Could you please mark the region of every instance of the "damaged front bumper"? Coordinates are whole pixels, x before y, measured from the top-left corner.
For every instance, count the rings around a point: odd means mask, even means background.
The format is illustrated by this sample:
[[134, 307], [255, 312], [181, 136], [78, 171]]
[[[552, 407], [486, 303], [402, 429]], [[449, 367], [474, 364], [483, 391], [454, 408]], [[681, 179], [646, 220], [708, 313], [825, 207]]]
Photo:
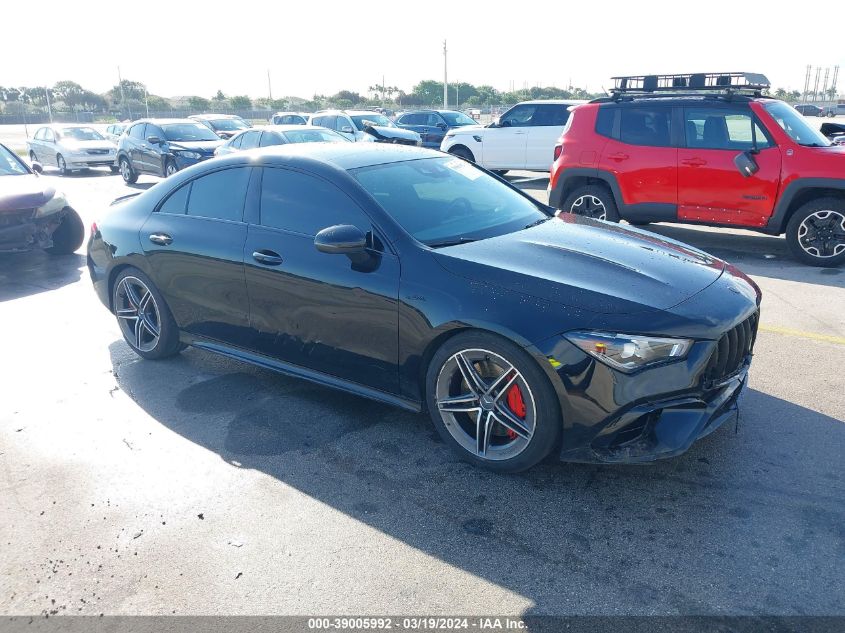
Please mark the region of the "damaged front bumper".
[[0, 253], [19, 252], [37, 249], [45, 249], [53, 246], [52, 235], [70, 209], [66, 208], [46, 216], [37, 216], [37, 209], [29, 209], [4, 213], [0, 213]]

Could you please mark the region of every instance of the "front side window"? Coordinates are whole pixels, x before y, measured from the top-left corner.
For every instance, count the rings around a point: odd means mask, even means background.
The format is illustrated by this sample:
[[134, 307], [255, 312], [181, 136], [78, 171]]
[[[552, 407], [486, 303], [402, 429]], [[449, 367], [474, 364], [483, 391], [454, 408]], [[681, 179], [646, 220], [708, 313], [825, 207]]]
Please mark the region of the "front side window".
[[733, 110], [722, 108], [686, 108], [684, 119], [686, 144], [691, 148], [736, 150], [745, 151], [755, 148], [762, 149], [769, 147], [770, 143], [766, 135], [754, 119], [749, 110]]
[[513, 108], [504, 114], [501, 118], [500, 123], [500, 127], [525, 127], [531, 125], [531, 120], [538, 106], [531, 104], [523, 104]]
[[670, 109], [655, 107], [626, 107], [621, 109], [620, 139], [623, 143], [648, 146], [667, 147], [671, 145], [670, 136]]
[[365, 232], [371, 230], [371, 223], [369, 219], [353, 201], [334, 185], [314, 176], [284, 169], [264, 168], [263, 174], [260, 213], [260, 223], [264, 226], [312, 236], [327, 227], [344, 224], [355, 226]]
[[145, 138], [156, 137], [162, 140], [165, 138], [164, 133], [162, 129], [156, 126], [148, 123], [145, 132]]
[[54, 142], [55, 138], [54, 131], [48, 128], [45, 128], [44, 135], [44, 140], [48, 142]]
[[535, 203], [496, 178], [489, 175], [474, 165], [453, 157], [440, 157], [376, 165], [352, 170], [352, 174], [370, 195], [414, 238], [432, 247], [493, 237], [520, 230], [550, 218]]
[[34, 137], [37, 140], [44, 140], [45, 138], [46, 132], [46, 128], [40, 128], [36, 133]]
[[144, 139], [144, 132], [146, 127], [146, 123], [140, 123], [130, 128], [129, 135], [132, 138], [142, 140]]
[[223, 220], [238, 221], [242, 219], [243, 209], [250, 176], [250, 168], [240, 167], [214, 172], [198, 178], [191, 183], [191, 188], [188, 198], [187, 215]]
[[446, 121], [449, 126], [456, 127], [468, 125], [478, 125], [478, 122], [470, 117], [460, 112], [440, 112], [441, 115]]
[[783, 102], [777, 102], [764, 105], [766, 110], [779, 126], [788, 134], [791, 139], [800, 145], [814, 147], [826, 147], [831, 145], [830, 141], [819, 131], [810, 126], [800, 114]]

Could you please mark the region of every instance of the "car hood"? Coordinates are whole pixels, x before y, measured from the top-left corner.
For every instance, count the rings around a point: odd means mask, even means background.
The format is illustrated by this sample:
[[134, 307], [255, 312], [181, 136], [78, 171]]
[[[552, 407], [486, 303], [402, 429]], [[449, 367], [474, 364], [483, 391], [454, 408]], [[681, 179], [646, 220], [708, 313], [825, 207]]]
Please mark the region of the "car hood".
[[107, 140], [60, 140], [59, 143], [61, 146], [70, 150], [77, 150], [100, 149], [115, 150], [116, 148], [114, 143], [106, 139]]
[[215, 149], [220, 146], [225, 142], [222, 138], [221, 140], [205, 141], [171, 141], [168, 143], [171, 150], [188, 150], [197, 151], [209, 155], [213, 154]]
[[442, 266], [455, 275], [595, 313], [622, 314], [668, 309], [684, 301], [714, 283], [723, 273], [726, 263], [688, 245], [643, 231], [564, 213], [558, 217], [534, 227], [493, 238], [435, 250], [435, 257]]
[[413, 131], [397, 127], [375, 126], [365, 126], [364, 131], [380, 139], [399, 139], [411, 141], [420, 141], [420, 135]]
[[478, 125], [466, 125], [462, 126], [452, 127], [448, 130], [450, 134], [477, 134], [482, 133], [486, 126]]
[[0, 177], [0, 213], [8, 212], [25, 209], [32, 209], [42, 207], [56, 196], [56, 190], [37, 176], [33, 175], [21, 175], [17, 176], [6, 176]]

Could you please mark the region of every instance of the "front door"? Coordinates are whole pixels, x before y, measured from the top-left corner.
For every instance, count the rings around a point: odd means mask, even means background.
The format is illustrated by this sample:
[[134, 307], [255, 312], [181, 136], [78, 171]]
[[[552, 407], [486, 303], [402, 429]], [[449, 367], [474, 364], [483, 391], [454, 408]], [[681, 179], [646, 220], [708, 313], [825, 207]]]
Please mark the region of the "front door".
[[490, 169], [524, 169], [526, 162], [526, 150], [530, 121], [537, 107], [535, 104], [522, 104], [516, 106], [508, 111], [501, 117], [497, 127], [485, 129], [483, 134], [482, 159], [483, 166]]
[[[252, 345], [256, 351], [289, 363], [393, 393], [398, 393], [398, 291], [400, 271], [398, 258], [383, 247], [368, 216], [347, 196], [334, 185], [318, 177], [300, 172], [268, 167], [264, 170], [259, 210], [251, 217], [258, 217], [257, 224], [250, 224], [244, 252], [246, 279], [251, 309]], [[314, 237], [321, 229], [338, 224], [351, 224], [370, 234], [373, 247], [378, 253], [367, 266], [356, 265], [345, 255], [320, 253], [314, 246]]]
[[[777, 195], [781, 169], [781, 156], [779, 150], [754, 118], [750, 109], [712, 106], [684, 108], [685, 146], [678, 150], [678, 193], [679, 201], [678, 218], [684, 220], [757, 227], [764, 226], [770, 218]], [[750, 152], [760, 169], [751, 176], [742, 175], [733, 160], [743, 152]]]
[[248, 230], [242, 215], [252, 167], [235, 167], [200, 176], [176, 189], [150, 217], [142, 228], [139, 237], [147, 257], [153, 279], [165, 298], [178, 325], [189, 333], [245, 347], [249, 339], [248, 316], [248, 301], [244, 279], [243, 250]]

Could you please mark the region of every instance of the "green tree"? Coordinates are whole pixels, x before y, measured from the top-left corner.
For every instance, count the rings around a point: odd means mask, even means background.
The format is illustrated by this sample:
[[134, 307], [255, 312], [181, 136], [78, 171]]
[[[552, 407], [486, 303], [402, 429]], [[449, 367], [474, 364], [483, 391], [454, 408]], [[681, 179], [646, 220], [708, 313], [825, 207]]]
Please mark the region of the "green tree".
[[341, 90], [331, 97], [331, 100], [336, 103], [342, 101], [349, 102], [353, 105], [360, 102], [363, 99], [359, 93], [347, 90]]
[[[124, 97], [127, 100], [134, 99], [142, 102], [146, 94], [146, 86], [142, 83], [124, 79], [119, 84], [114, 86], [108, 91], [107, 96], [112, 103], [119, 104]], [[123, 95], [121, 95], [121, 85], [123, 89]]]
[[213, 98], [214, 101], [222, 101], [226, 100], [226, 97], [222, 91], [222, 90], [218, 89], [218, 90], [214, 97]]
[[421, 104], [430, 105], [442, 103], [443, 95], [443, 83], [432, 80], [424, 80], [415, 85], [412, 92], [419, 97]]
[[196, 96], [190, 96], [188, 99], [188, 105], [190, 109], [195, 110], [208, 110], [210, 107], [210, 101], [202, 97]]
[[172, 109], [171, 103], [166, 99], [160, 96], [154, 95], [149, 95], [147, 99], [146, 105], [149, 107], [150, 111], [166, 111]]
[[81, 101], [86, 92], [91, 92], [85, 90], [76, 82], [66, 80], [58, 82], [53, 86], [53, 92], [56, 100], [64, 102], [70, 109], [74, 109], [82, 105]]
[[230, 103], [232, 108], [238, 110], [249, 110], [252, 106], [252, 102], [248, 96], [243, 95], [241, 96], [234, 96], [230, 98]]

